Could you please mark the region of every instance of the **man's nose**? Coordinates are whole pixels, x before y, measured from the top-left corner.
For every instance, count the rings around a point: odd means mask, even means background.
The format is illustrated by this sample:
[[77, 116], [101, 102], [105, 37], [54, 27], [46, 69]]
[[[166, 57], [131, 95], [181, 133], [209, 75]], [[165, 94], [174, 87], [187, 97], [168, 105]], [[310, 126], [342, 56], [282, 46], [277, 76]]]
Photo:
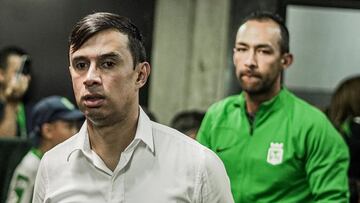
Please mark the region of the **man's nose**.
[[86, 77], [84, 83], [84, 85], [89, 86], [95, 85], [96, 84], [100, 84], [101, 82], [100, 70], [97, 68], [95, 64], [91, 64], [87, 72]]
[[251, 68], [255, 68], [257, 65], [256, 53], [254, 51], [250, 51], [247, 55], [245, 59], [245, 63], [246, 67]]

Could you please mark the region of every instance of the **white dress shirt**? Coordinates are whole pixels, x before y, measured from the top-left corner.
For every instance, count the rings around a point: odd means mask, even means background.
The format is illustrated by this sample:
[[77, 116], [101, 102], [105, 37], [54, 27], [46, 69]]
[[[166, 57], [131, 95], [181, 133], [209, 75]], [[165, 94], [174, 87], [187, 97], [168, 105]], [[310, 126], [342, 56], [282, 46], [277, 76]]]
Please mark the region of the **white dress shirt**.
[[79, 133], [54, 148], [45, 154], [41, 161], [36, 180], [33, 201], [35, 203], [44, 202], [48, 203], [55, 202], [92, 202], [96, 203], [109, 202], [144, 203], [180, 203], [184, 202], [223, 203], [229, 203], [233, 201], [230, 189], [230, 184], [223, 165], [219, 158], [211, 151], [185, 135], [173, 129], [151, 121], [140, 107], [140, 113], [135, 138], [122, 153], [119, 161], [114, 171], [110, 170], [99, 156], [91, 149], [87, 129], [87, 122], [84, 123]]

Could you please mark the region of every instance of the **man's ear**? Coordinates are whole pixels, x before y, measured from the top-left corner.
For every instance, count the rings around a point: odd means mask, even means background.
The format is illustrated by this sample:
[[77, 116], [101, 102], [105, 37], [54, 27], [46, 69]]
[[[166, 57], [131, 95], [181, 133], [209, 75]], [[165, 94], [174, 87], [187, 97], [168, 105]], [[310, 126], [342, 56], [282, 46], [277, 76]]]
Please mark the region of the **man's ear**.
[[50, 123], [45, 123], [41, 126], [40, 131], [41, 129], [41, 134], [43, 138], [43, 139], [47, 139], [48, 140], [52, 139], [52, 124]]
[[285, 53], [282, 55], [281, 62], [280, 60], [283, 70], [287, 69], [293, 62], [293, 55], [290, 53]]
[[150, 69], [151, 71], [150, 64], [147, 62], [141, 62], [143, 63], [139, 63], [136, 67], [137, 76], [136, 83], [139, 88], [140, 88], [145, 85], [150, 74]]

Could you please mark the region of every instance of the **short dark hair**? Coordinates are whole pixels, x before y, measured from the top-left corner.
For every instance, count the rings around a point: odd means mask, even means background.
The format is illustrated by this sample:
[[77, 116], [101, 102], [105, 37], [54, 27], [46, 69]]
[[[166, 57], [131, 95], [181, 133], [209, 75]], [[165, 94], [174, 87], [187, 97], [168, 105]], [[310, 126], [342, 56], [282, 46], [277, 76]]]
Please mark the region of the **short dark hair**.
[[98, 12], [86, 16], [76, 23], [70, 35], [69, 40], [69, 47], [71, 47], [72, 53], [79, 49], [87, 40], [93, 36], [101, 31], [109, 29], [115, 29], [120, 32], [128, 36], [129, 41], [128, 46], [133, 58], [134, 66], [139, 63], [146, 61], [146, 52], [143, 43], [143, 38], [141, 33], [139, 29], [133, 24], [129, 18], [115, 14], [111, 13], [102, 12]]
[[[24, 50], [16, 46], [7, 46], [0, 50], [0, 69], [6, 70], [5, 69], [7, 68], [8, 64], [7, 65], [7, 60], [10, 55], [15, 55], [22, 56], [27, 54]], [[29, 62], [30, 64], [30, 61]]]
[[289, 40], [289, 32], [282, 17], [281, 17], [277, 14], [272, 13], [267, 11], [256, 11], [251, 13], [243, 19], [239, 27], [246, 23], [247, 22], [252, 20], [259, 21], [266, 21], [270, 20], [274, 21], [278, 25], [280, 29], [280, 33], [281, 37], [279, 44], [280, 44], [281, 53], [287, 53], [290, 51]]

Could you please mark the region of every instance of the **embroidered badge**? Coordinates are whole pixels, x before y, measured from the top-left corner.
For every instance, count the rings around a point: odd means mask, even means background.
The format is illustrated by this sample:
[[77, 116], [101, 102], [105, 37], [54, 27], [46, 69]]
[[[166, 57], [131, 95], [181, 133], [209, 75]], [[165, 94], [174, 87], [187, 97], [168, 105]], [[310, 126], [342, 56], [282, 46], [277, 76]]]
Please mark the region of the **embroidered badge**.
[[270, 144], [270, 148], [268, 150], [267, 158], [267, 162], [273, 165], [277, 165], [282, 163], [283, 159], [283, 143], [276, 143], [271, 142]]

